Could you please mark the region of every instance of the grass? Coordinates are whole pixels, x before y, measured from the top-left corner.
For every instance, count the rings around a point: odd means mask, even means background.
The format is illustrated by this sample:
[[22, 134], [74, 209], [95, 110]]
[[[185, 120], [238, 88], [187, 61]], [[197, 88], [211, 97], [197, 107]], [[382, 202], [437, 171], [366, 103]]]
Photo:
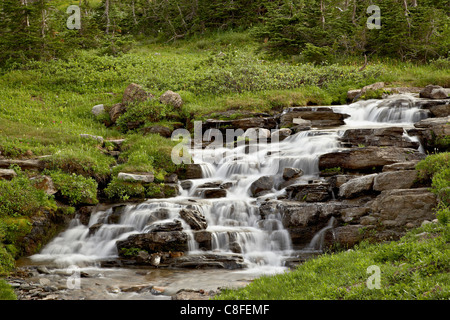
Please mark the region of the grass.
[[[310, 260], [299, 266], [293, 271], [273, 276], [264, 276], [255, 280], [246, 287], [235, 290], [225, 290], [215, 299], [224, 300], [335, 300], [395, 300], [450, 299], [450, 225], [430, 224], [410, 232], [398, 242], [375, 244], [362, 243], [352, 250], [330, 254], [326, 254]], [[379, 289], [371, 287], [372, 281], [369, 277], [373, 274], [367, 270], [371, 266], [377, 266], [380, 271], [380, 285]]]

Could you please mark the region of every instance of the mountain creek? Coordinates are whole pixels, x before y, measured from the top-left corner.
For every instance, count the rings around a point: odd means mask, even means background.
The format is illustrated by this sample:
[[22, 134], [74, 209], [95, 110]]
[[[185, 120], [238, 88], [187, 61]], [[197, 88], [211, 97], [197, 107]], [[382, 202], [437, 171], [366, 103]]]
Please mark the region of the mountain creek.
[[[428, 190], [429, 186], [417, 180], [415, 165], [426, 156], [426, 152], [435, 149], [435, 137], [450, 135], [449, 99], [427, 99], [411, 93], [390, 95], [382, 99], [362, 100], [347, 105], [292, 107], [275, 116], [257, 115], [244, 119], [226, 120], [208, 119], [202, 126], [203, 147], [192, 149], [193, 164], [186, 165], [185, 179], [175, 180], [179, 195], [171, 198], [153, 199], [138, 203], [99, 204], [83, 211], [78, 211], [65, 229], [42, 248], [39, 253], [18, 260], [16, 273], [7, 278], [20, 299], [208, 299], [224, 288], [244, 286], [260, 275], [288, 272], [298, 264], [331, 248], [349, 249], [361, 240], [387, 241], [399, 239], [407, 230], [435, 220], [433, 209], [437, 203], [436, 196]], [[259, 138], [234, 142], [232, 146], [215, 142], [215, 148], [207, 147], [212, 135], [225, 134], [228, 129], [242, 129], [246, 136]]]

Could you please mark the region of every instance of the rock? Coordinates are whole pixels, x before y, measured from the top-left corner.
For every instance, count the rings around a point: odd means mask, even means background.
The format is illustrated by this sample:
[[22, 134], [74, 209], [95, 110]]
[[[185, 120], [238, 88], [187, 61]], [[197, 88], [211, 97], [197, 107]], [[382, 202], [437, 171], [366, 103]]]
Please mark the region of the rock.
[[115, 123], [120, 116], [126, 112], [126, 105], [122, 103], [118, 103], [114, 105], [113, 105], [110, 110], [109, 113], [110, 119], [112, 123]]
[[198, 231], [194, 231], [194, 238], [197, 243], [198, 243], [199, 249], [204, 250], [210, 251], [212, 248], [212, 235], [210, 231], [202, 230], [196, 230]]
[[126, 173], [120, 172], [118, 175], [118, 179], [126, 181], [141, 182], [146, 183], [150, 183], [154, 181], [154, 177], [153, 173], [137, 174]]
[[91, 236], [95, 234], [103, 225], [103, 223], [96, 223], [89, 227], [89, 235]]
[[446, 104], [442, 104], [433, 106], [429, 109], [432, 114], [436, 117], [446, 117], [450, 116], [450, 103]]
[[408, 222], [418, 227], [425, 220], [431, 220], [435, 218], [434, 209], [437, 204], [437, 199], [435, 194], [429, 192], [427, 188], [418, 188], [416, 189], [399, 189], [382, 191], [381, 193], [370, 205], [374, 217], [385, 226], [389, 228], [403, 228]]
[[192, 187], [193, 183], [194, 182], [187, 180], [185, 180], [180, 183], [180, 184], [183, 190], [188, 190]]
[[176, 109], [176, 110], [180, 110], [184, 102], [179, 94], [174, 92], [170, 90], [168, 90], [162, 95], [161, 95], [160, 99], [159, 99], [161, 103], [168, 105], [170, 105]]
[[329, 185], [325, 183], [313, 183], [309, 184], [303, 183], [297, 183], [286, 187], [286, 192], [288, 196], [288, 199], [292, 199], [296, 201], [317, 202], [322, 202], [328, 200], [330, 197], [329, 189]]
[[174, 173], [167, 175], [164, 177], [164, 183], [178, 183], [178, 176]]
[[287, 167], [283, 169], [283, 173], [282, 176], [284, 180], [289, 180], [295, 178], [301, 177], [303, 175], [303, 171], [300, 169]]
[[448, 95], [446, 91], [443, 87], [435, 85], [427, 85], [419, 94], [421, 98], [440, 99], [444, 99], [448, 98]]
[[347, 99], [351, 101], [353, 101], [359, 97], [364, 94], [368, 91], [374, 91], [379, 90], [384, 88], [385, 84], [384, 82], [377, 82], [370, 85], [368, 85], [362, 88], [363, 89], [349, 90], [347, 93]]
[[228, 269], [232, 270], [245, 268], [246, 265], [241, 254], [231, 254], [205, 253], [203, 254], [191, 254], [174, 259], [169, 263], [169, 267], [185, 268], [198, 269], [212, 269], [210, 268]]
[[357, 147], [361, 145], [365, 147], [372, 146], [392, 146], [404, 148], [412, 148], [416, 149], [419, 147], [419, 143], [411, 140], [404, 136], [404, 129], [401, 127], [391, 127], [387, 128], [365, 129], [348, 129], [339, 140], [340, 140], [343, 147]]
[[48, 176], [39, 176], [29, 179], [34, 182], [33, 183], [36, 188], [40, 190], [42, 190], [48, 195], [52, 195], [57, 193], [58, 191], [54, 186], [52, 179]]
[[138, 103], [146, 101], [146, 100], [154, 98], [152, 94], [145, 91], [142, 86], [139, 85], [134, 83], [131, 83], [125, 90], [123, 94], [122, 104], [126, 105], [132, 103], [136, 102]]
[[407, 132], [411, 135], [417, 135], [423, 147], [428, 151], [433, 152], [437, 149], [441, 151], [447, 151], [448, 147], [445, 143], [441, 144], [440, 139], [444, 139], [450, 135], [450, 116], [446, 117], [440, 118], [431, 118], [422, 120], [414, 124], [415, 129], [410, 130]]
[[246, 130], [243, 136], [246, 137], [247, 137], [252, 140], [261, 140], [259, 139], [265, 140], [270, 139], [271, 135], [271, 131], [267, 129], [263, 128], [250, 128]]
[[99, 105], [94, 106], [91, 111], [94, 116], [99, 116], [101, 114], [105, 113], [105, 109], [103, 104], [99, 104]]
[[201, 165], [199, 164], [186, 164], [182, 167], [184, 168], [179, 169], [177, 173], [180, 178], [184, 180], [185, 179], [189, 180], [192, 179], [199, 179], [203, 178], [203, 174]]
[[6, 180], [10, 180], [17, 176], [16, 172], [12, 169], [0, 169], [0, 181], [1, 179]]
[[149, 225], [146, 229], [147, 233], [156, 232], [167, 232], [182, 231], [183, 227], [181, 221], [174, 219], [173, 221], [169, 221], [161, 223], [153, 223]]
[[226, 129], [235, 129], [233, 130], [241, 129], [245, 131], [249, 129], [259, 127], [257, 128], [274, 129], [278, 126], [276, 119], [272, 117], [254, 117], [252, 118], [247, 118], [231, 120], [221, 120], [209, 119], [202, 125], [202, 129], [205, 131], [209, 129], [216, 129], [220, 130], [224, 133], [226, 133]]
[[283, 128], [273, 132], [271, 135], [271, 140], [272, 142], [277, 141], [282, 141], [288, 137], [292, 134], [292, 130], [287, 128]]
[[340, 174], [332, 176], [329, 179], [328, 177], [328, 182], [333, 189], [335, 188], [339, 188], [345, 183], [353, 179], [358, 177], [354, 175], [338, 175]]
[[215, 292], [213, 291], [206, 292], [203, 290], [198, 290], [182, 289], [176, 292], [176, 294], [172, 296], [171, 300], [210, 300], [215, 296]]
[[404, 170], [415, 170], [416, 165], [421, 161], [419, 160], [415, 160], [411, 161], [395, 163], [390, 165], [386, 165], [384, 166], [382, 171], [385, 172], [395, 171]]
[[188, 249], [188, 238], [187, 234], [181, 231], [173, 231], [171, 232], [154, 232], [142, 234], [137, 234], [129, 236], [126, 240], [121, 240], [116, 242], [117, 250], [118, 248], [119, 255], [123, 254], [123, 249], [127, 249], [136, 248], [147, 251], [148, 253], [169, 252], [186, 252]]
[[352, 247], [359, 242], [364, 239], [364, 235], [362, 230], [367, 229], [367, 226], [359, 225], [348, 225], [344, 226], [341, 226], [334, 229], [334, 241], [344, 247], [348, 248]]
[[356, 178], [352, 179], [342, 185], [339, 189], [339, 197], [344, 198], [352, 198], [360, 195], [364, 193], [372, 190], [374, 179], [378, 174], [372, 174], [370, 175], [363, 176]]
[[208, 225], [205, 218], [199, 211], [191, 209], [182, 209], [179, 214], [182, 219], [190, 226], [192, 230], [202, 230], [206, 229]]
[[82, 138], [86, 139], [90, 139], [98, 141], [102, 145], [104, 140], [102, 136], [98, 136], [87, 134], [80, 134], [79, 136]]
[[341, 210], [341, 216], [344, 223], [350, 223], [361, 220], [360, 219], [360, 218], [369, 213], [370, 209], [366, 207], [352, 207], [350, 208], [346, 208]]
[[152, 125], [154, 126], [147, 127], [143, 129], [144, 136], [146, 134], [158, 134], [163, 137], [170, 138], [172, 134], [172, 130], [167, 127], [159, 125]]
[[218, 188], [207, 188], [203, 189], [199, 188], [198, 187], [197, 192], [200, 192], [200, 196], [206, 199], [217, 198], [222, 198], [227, 196], [227, 192], [226, 189]]
[[0, 159], [0, 168], [4, 168], [8, 169], [11, 165], [17, 165], [23, 170], [40, 170], [44, 169], [46, 165], [45, 160], [39, 159], [20, 160], [8, 159]]
[[342, 113], [335, 113], [332, 108], [328, 107], [292, 107], [294, 108], [289, 108], [284, 111], [280, 118], [280, 127], [290, 127], [294, 125], [299, 123], [297, 119], [295, 124], [293, 119], [301, 118], [299, 119], [310, 121], [312, 127], [317, 127], [321, 128], [326, 127], [333, 127], [343, 125], [345, 124], [344, 118], [345, 119], [350, 116]]
[[262, 176], [251, 184], [250, 189], [251, 195], [255, 197], [259, 194], [264, 191], [269, 191], [273, 188], [274, 184], [274, 178], [271, 176]]
[[404, 171], [399, 171], [383, 172], [379, 174], [375, 177], [373, 186], [373, 190], [378, 191], [397, 189], [408, 189], [412, 188], [417, 179], [417, 172], [414, 170], [402, 170]]
[[334, 152], [322, 155], [319, 158], [319, 169], [321, 170], [340, 167], [339, 168], [351, 170], [367, 170], [375, 168], [380, 168], [383, 166], [399, 162], [403, 162], [413, 160], [420, 160], [425, 159], [426, 155], [417, 151], [417, 150], [408, 148], [386, 147], [368, 147], [364, 148], [360, 148]]

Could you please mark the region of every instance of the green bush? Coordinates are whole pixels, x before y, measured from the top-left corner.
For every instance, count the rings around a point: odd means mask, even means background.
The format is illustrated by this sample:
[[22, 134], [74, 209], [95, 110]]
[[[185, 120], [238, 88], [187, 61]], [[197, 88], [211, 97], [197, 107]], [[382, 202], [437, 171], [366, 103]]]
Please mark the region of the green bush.
[[[14, 292], [14, 291], [4, 280], [0, 279], [0, 300], [17, 300], [17, 298]], [[1, 246], [0, 248], [0, 257], [1, 255]], [[0, 272], [1, 270], [1, 263], [0, 265]]]
[[24, 216], [30, 216], [38, 211], [42, 208], [47, 207], [55, 208], [55, 202], [42, 190], [36, 189], [25, 174], [17, 168], [14, 169], [19, 174], [10, 181], [4, 180], [0, 180], [0, 217], [11, 216], [11, 217]]
[[130, 199], [137, 198], [145, 198], [145, 190], [144, 186], [140, 183], [136, 182], [130, 182], [121, 180], [116, 177], [115, 176], [112, 180], [104, 190], [105, 195], [111, 199], [116, 199], [125, 201]]
[[94, 204], [98, 203], [97, 196], [97, 192], [98, 184], [94, 179], [90, 178], [86, 178], [81, 175], [78, 175], [74, 173], [70, 174], [60, 171], [53, 171], [48, 173], [53, 181], [55, 187], [64, 199], [71, 205]]

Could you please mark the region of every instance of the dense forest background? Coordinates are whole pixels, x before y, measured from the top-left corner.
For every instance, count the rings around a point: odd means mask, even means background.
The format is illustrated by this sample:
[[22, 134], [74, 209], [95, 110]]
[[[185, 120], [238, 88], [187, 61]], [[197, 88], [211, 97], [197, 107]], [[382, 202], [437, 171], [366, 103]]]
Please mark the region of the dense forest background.
[[[3, 0], [0, 4], [0, 66], [10, 68], [29, 60], [47, 60], [70, 56], [77, 49], [102, 48], [103, 53], [116, 55], [130, 49], [134, 41], [173, 42], [223, 30], [248, 30], [252, 36], [269, 55], [295, 57], [302, 62], [324, 63], [348, 56], [362, 56], [400, 59], [404, 61], [427, 61], [439, 58], [448, 58], [450, 45], [450, 0], [234, 0], [106, 0], [98, 1]], [[71, 3], [81, 7], [81, 29], [69, 30], [65, 24], [70, 14], [65, 11]], [[381, 29], [369, 29], [366, 24], [371, 14], [366, 11], [370, 5], [377, 5], [381, 12]]]

